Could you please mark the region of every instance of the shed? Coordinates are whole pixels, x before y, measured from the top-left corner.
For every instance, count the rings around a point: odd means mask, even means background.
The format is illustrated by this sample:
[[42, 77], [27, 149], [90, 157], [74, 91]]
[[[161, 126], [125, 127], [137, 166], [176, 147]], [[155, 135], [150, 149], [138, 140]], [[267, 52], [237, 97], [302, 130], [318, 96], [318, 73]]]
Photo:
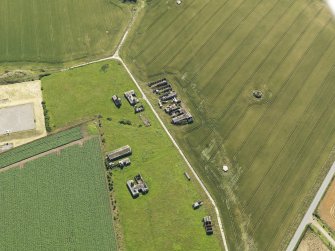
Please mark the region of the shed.
[[123, 158], [132, 154], [132, 150], [130, 146], [128, 145], [126, 145], [111, 152], [107, 153], [106, 159], [110, 162]]

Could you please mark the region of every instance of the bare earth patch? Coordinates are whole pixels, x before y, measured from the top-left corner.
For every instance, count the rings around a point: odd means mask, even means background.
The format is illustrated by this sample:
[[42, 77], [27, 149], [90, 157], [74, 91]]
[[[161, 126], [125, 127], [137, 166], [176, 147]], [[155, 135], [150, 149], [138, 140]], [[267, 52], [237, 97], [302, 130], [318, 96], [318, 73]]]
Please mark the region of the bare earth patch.
[[34, 81], [16, 84], [4, 85], [0, 85], [0, 109], [15, 106], [27, 104], [32, 104], [33, 106], [35, 125], [35, 129], [18, 132], [9, 133], [9, 135], [4, 135], [0, 136], [0, 145], [8, 143], [13, 144], [14, 147], [20, 145], [27, 143], [39, 138], [46, 136], [46, 132], [44, 120], [43, 109], [41, 104], [42, 100], [41, 83], [38, 79], [37, 81]]
[[325, 244], [321, 241], [317, 235], [310, 230], [307, 230], [303, 239], [300, 243], [298, 248], [297, 251], [329, 251], [329, 250]]
[[330, 185], [330, 186], [327, 191], [319, 206], [318, 211], [319, 214], [322, 220], [333, 230], [335, 230], [335, 180], [333, 180]]

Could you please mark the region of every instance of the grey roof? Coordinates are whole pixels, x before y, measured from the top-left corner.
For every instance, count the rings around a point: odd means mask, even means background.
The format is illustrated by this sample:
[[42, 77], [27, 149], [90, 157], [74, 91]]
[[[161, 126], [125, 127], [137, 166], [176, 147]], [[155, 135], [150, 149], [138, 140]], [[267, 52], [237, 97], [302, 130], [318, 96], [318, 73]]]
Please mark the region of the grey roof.
[[131, 146], [127, 145], [108, 153], [107, 156], [107, 157], [109, 161], [113, 161], [130, 155], [132, 154]]
[[134, 177], [134, 180], [129, 180], [125, 183], [127, 183], [127, 186], [133, 198], [134, 198], [138, 197], [140, 193], [144, 194], [148, 193], [149, 189], [147, 185], [140, 174], [139, 174]]
[[131, 105], [134, 105], [139, 102], [138, 98], [137, 98], [134, 90], [132, 90], [125, 92], [124, 95], [128, 101]]
[[183, 113], [183, 114], [176, 117], [172, 118], [172, 123], [175, 124], [184, 123], [184, 122], [188, 123], [193, 121], [193, 118], [191, 114], [187, 112]]

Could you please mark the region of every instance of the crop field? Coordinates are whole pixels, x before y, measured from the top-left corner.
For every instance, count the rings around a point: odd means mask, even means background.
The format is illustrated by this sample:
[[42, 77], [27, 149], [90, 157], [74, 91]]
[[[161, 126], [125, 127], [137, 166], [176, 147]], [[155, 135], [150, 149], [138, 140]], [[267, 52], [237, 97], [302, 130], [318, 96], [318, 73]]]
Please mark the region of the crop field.
[[[195, 117], [195, 124], [183, 127], [170, 127], [181, 146], [214, 195], [219, 206], [231, 250], [244, 250], [248, 247], [260, 250], [284, 250], [297, 226], [327, 168], [326, 162], [335, 142], [334, 80], [335, 76], [335, 21], [324, 1], [298, 0], [205, 0], [201, 1], [184, 1], [180, 6], [173, 1], [149, 1], [145, 10], [130, 34], [127, 42], [123, 48], [122, 55], [138, 79], [145, 82], [167, 77], [175, 86]], [[222, 171], [222, 164], [230, 166], [230, 172], [225, 175]], [[253, 96], [254, 89], [263, 92], [259, 100]]]
[[116, 245], [113, 227], [113, 221], [106, 184], [99, 140], [95, 138], [85, 142], [84, 146], [72, 146], [62, 149], [60, 154], [50, 154], [27, 163], [23, 168], [11, 169], [0, 173], [0, 206], [1, 210], [0, 219], [1, 234], [0, 245], [2, 250], [109, 250], [116, 250]]
[[73, 0], [75, 1], [61, 0], [54, 1], [48, 0], [2, 0], [0, 12], [0, 33], [2, 38], [0, 42], [0, 63], [19, 62], [25, 62], [62, 63], [68, 61], [78, 60], [82, 61], [94, 58], [111, 55], [122, 35], [129, 21], [130, 15], [130, 8], [127, 4], [123, 4], [118, 0]]
[[[104, 148], [106, 152], [128, 144], [132, 147], [133, 153], [130, 157], [132, 164], [122, 170], [114, 170], [112, 176], [114, 184], [113, 196], [116, 201], [117, 213], [118, 244], [125, 250], [148, 250], [152, 251], [161, 250], [221, 250], [221, 242], [217, 222], [214, 227], [214, 235], [206, 236], [201, 220], [206, 215], [211, 215], [215, 220], [215, 215], [210, 203], [194, 179], [187, 181], [183, 173], [188, 169], [183, 160], [145, 102], [142, 102], [146, 110], [140, 114], [151, 122], [151, 127], [146, 127], [140, 117], [123, 97], [124, 92], [133, 89], [139, 96], [139, 92], [122, 66], [114, 61], [108, 61], [54, 74], [42, 79], [43, 95], [47, 104], [52, 124], [57, 128], [80, 120], [84, 117], [100, 114], [102, 126], [101, 132], [105, 141]], [[125, 182], [139, 173], [142, 175], [149, 187], [149, 193], [136, 199], [132, 199]], [[115, 94], [122, 98], [122, 105], [120, 109], [116, 108], [110, 97]], [[204, 206], [198, 210], [192, 210], [192, 203], [200, 199], [204, 201]], [[132, 125], [124, 125], [118, 122], [124, 119], [129, 120]], [[65, 91], [68, 95], [63, 95]]]
[[60, 132], [31, 142], [31, 143], [20, 146], [6, 152], [0, 154], [0, 169], [5, 167], [34, 156], [48, 151], [53, 149], [67, 144], [74, 141], [82, 138], [82, 135], [80, 127], [76, 127], [71, 129]]

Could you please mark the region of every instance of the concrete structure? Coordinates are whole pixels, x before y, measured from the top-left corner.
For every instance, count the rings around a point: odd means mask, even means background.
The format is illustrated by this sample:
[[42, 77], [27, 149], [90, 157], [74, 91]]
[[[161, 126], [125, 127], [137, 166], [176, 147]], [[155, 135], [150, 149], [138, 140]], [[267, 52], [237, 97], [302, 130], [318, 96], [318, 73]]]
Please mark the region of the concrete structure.
[[166, 78], [162, 78], [164, 79], [156, 80], [158, 81], [151, 82], [147, 84], [148, 86], [153, 88], [161, 85], [162, 84], [167, 83], [167, 82]]
[[205, 229], [207, 235], [209, 235], [213, 234], [213, 228], [211, 218], [210, 216], [205, 216], [203, 219], [203, 225]]
[[127, 145], [108, 153], [107, 154], [106, 158], [107, 162], [111, 162], [128, 156], [132, 154], [132, 150], [130, 146], [128, 145]]
[[125, 91], [124, 95], [127, 100], [128, 100], [129, 104], [133, 106], [137, 104], [139, 102], [138, 98], [137, 98], [135, 93], [134, 90], [131, 90], [126, 92]]
[[139, 113], [143, 111], [144, 111], [144, 106], [142, 105], [138, 105], [140, 106], [134, 106], [134, 109], [135, 113]]
[[122, 104], [121, 100], [118, 96], [114, 95], [113, 94], [112, 99], [116, 107], [120, 108]]
[[132, 163], [131, 162], [129, 158], [124, 158], [126, 159], [123, 159], [118, 162], [118, 166], [121, 168], [126, 167], [124, 166], [128, 166]]
[[140, 193], [144, 195], [145, 194], [149, 192], [149, 189], [147, 185], [140, 174], [139, 174], [134, 177], [134, 180], [128, 180], [127, 182], [127, 186], [133, 198], [137, 198], [138, 197]]
[[177, 97], [177, 93], [173, 91], [172, 91], [167, 94], [162, 95], [160, 98], [160, 100], [165, 101], [170, 100], [176, 97]]
[[225, 172], [229, 172], [227, 171], [229, 170], [227, 165], [224, 165], [223, 167], [223, 171]]
[[186, 112], [176, 117], [172, 118], [172, 124], [179, 125], [187, 124], [192, 123], [193, 123], [193, 119], [192, 115], [188, 112], [184, 111]]
[[170, 105], [168, 105], [164, 110], [165, 112], [171, 115], [173, 112], [179, 110], [180, 108], [178, 105], [174, 104]]
[[32, 130], [36, 128], [34, 109], [34, 104], [32, 103], [27, 103], [29, 104], [25, 104], [19, 105], [6, 107], [0, 109], [0, 135], [3, 135], [18, 132]]

